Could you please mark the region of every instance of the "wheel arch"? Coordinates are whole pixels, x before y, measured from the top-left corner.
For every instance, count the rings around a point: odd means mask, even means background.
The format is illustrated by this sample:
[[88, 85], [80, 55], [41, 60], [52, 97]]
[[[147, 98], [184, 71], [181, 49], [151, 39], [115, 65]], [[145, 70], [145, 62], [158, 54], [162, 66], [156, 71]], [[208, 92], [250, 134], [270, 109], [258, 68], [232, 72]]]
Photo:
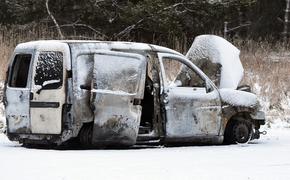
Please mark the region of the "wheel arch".
[[226, 122], [224, 128], [224, 132], [223, 136], [224, 135], [227, 129], [235, 122], [239, 120], [244, 120], [248, 121], [252, 123], [251, 121], [252, 121], [250, 114], [250, 112], [246, 112], [247, 111], [243, 112], [238, 112], [234, 114], [226, 120]]
[[221, 134], [224, 138], [225, 142], [226, 141], [231, 129], [235, 123], [236, 122], [240, 120], [244, 120], [250, 123], [253, 123], [253, 119], [251, 117], [251, 112], [252, 114], [255, 110], [255, 109], [247, 107], [226, 107], [224, 108], [223, 109], [223, 118]]
[[246, 118], [244, 119], [252, 120], [251, 113], [255, 112], [255, 108], [251, 107], [241, 107], [243, 106], [236, 107], [227, 105], [222, 108], [223, 114], [223, 118], [222, 128], [225, 130], [229, 122], [233, 121], [234, 118]]

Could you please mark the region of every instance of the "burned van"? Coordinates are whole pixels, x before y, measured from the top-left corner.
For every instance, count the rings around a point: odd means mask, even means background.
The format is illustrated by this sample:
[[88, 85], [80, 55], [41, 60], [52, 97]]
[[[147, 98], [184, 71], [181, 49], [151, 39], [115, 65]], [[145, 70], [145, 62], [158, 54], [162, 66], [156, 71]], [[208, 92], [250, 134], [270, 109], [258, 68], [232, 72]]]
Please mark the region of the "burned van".
[[[6, 109], [7, 135], [10, 140], [17, 141], [26, 145], [34, 144], [59, 145], [74, 141], [83, 146], [107, 147], [112, 146], [132, 146], [136, 144], [184, 144], [205, 143], [209, 144], [234, 143], [245, 143], [252, 139], [258, 139], [260, 135], [259, 129], [265, 122], [264, 112], [259, 111], [257, 97], [252, 93], [239, 90], [225, 89], [218, 89], [212, 81], [197, 67], [183, 55], [167, 48], [148, 44], [124, 42], [78, 41], [37, 41], [20, 44], [16, 47], [11, 59], [7, 76], [4, 101]], [[192, 82], [188, 83], [177, 79], [182, 73]], [[187, 67], [187, 72], [182, 72], [181, 67]]]

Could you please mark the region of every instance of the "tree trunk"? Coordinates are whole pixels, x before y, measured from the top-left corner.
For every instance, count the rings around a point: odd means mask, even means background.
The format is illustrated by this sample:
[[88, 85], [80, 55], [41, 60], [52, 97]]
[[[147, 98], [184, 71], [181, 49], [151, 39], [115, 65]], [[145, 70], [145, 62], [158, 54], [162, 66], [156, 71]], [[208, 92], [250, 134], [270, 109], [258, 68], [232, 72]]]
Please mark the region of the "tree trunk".
[[284, 24], [284, 29], [283, 34], [284, 42], [286, 43], [288, 39], [288, 32], [289, 18], [290, 4], [290, 0], [286, 0], [286, 7], [285, 11]]

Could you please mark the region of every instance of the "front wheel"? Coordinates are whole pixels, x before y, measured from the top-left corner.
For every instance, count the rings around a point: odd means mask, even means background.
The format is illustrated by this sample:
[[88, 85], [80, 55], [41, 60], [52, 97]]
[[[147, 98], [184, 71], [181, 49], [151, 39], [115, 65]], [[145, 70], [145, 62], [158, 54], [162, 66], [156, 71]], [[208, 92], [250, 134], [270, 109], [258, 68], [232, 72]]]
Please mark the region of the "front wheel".
[[251, 123], [245, 120], [239, 120], [235, 121], [235, 119], [227, 129], [225, 135], [225, 142], [228, 144], [243, 144], [247, 143], [251, 140], [253, 132], [252, 129]]
[[250, 126], [247, 122], [242, 120], [243, 121], [240, 121], [236, 122], [234, 126], [233, 127], [233, 142], [238, 144], [242, 144], [247, 143], [251, 140], [252, 135], [252, 131]]

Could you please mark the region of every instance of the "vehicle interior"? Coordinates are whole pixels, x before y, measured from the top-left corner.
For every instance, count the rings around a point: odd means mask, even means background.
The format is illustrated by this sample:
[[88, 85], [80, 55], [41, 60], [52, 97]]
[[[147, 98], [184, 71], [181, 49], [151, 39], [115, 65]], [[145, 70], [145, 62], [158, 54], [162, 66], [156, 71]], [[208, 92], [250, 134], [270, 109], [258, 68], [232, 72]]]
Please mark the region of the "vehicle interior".
[[153, 72], [153, 62], [151, 57], [146, 58], [148, 59], [146, 74], [145, 87], [144, 92], [144, 96], [141, 106], [142, 104], [142, 112], [140, 126], [139, 130], [139, 134], [149, 134], [153, 129], [154, 109], [154, 99], [153, 74], [152, 70]]

